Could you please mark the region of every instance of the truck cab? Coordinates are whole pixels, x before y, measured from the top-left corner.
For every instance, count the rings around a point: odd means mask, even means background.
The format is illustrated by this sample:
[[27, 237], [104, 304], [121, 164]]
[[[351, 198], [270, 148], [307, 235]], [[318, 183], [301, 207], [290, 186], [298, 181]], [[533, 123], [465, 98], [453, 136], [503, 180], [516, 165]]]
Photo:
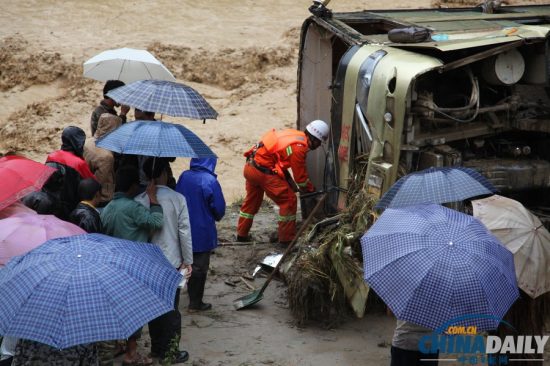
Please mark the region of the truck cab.
[[[364, 181], [365, 189], [379, 198], [400, 176], [430, 167], [463, 166], [475, 169], [489, 179], [501, 194], [517, 199], [536, 212], [545, 223], [550, 222], [550, 90], [549, 80], [550, 56], [548, 36], [550, 29], [550, 5], [492, 7], [480, 7], [447, 9], [385, 10], [339, 13], [324, 8], [304, 21], [301, 31], [298, 74], [298, 128], [302, 129], [313, 119], [323, 119], [331, 125], [331, 137], [325, 150], [319, 149], [309, 154], [308, 165], [311, 179], [318, 188], [338, 187], [346, 189], [357, 172], [357, 160], [368, 159]], [[330, 206], [335, 212], [345, 207], [346, 193], [334, 191], [329, 198]]]

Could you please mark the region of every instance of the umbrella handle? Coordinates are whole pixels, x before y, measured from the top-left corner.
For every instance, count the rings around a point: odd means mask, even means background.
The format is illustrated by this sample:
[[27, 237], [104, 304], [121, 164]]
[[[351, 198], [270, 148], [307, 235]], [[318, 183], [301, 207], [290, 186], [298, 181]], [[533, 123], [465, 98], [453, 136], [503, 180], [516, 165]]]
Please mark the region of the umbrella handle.
[[309, 215], [303, 223], [297, 232], [294, 239], [290, 243], [287, 247], [285, 251], [275, 267], [259, 291], [259, 294], [262, 294], [269, 284], [292, 249], [297, 242], [300, 236], [309, 224], [313, 218], [316, 213], [323, 203], [328, 193], [323, 193], [321, 197]]

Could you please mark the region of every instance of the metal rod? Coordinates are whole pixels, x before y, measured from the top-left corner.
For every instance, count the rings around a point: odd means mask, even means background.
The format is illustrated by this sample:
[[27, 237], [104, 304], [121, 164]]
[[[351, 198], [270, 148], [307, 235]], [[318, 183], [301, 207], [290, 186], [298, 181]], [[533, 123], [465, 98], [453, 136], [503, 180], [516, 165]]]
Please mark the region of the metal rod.
[[356, 103], [356, 112], [366, 133], [368, 137], [371, 142], [373, 141], [372, 135], [364, 116], [360, 106], [359, 103]]

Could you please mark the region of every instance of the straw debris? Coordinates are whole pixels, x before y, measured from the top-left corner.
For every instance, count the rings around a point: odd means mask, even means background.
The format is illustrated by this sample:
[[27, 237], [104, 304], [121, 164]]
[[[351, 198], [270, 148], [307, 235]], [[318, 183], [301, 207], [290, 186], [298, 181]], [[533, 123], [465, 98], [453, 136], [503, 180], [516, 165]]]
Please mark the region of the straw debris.
[[[347, 195], [348, 207], [337, 223], [327, 225], [323, 228], [308, 242], [302, 237], [300, 244], [300, 249], [289, 271], [286, 275], [288, 286], [289, 307], [298, 324], [303, 325], [312, 320], [322, 321], [326, 327], [332, 327], [338, 324], [345, 315], [350, 314], [348, 302], [349, 292], [355, 290], [357, 281], [363, 282], [362, 256], [359, 238], [373, 224], [375, 216], [373, 209], [376, 199], [365, 190], [364, 183], [368, 159], [364, 157], [359, 157], [356, 163], [356, 173]], [[369, 296], [369, 304], [381, 303], [377, 296]]]

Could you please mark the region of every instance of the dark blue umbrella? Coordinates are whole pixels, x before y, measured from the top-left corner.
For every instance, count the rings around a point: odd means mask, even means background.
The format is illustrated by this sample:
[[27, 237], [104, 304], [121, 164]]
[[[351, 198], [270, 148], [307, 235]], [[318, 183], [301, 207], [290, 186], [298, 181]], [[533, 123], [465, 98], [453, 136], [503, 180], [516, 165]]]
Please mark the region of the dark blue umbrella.
[[122, 240], [98, 234], [86, 234], [50, 240], [25, 255], [13, 258], [0, 273], [0, 334], [37, 341], [61, 349], [76, 345], [104, 340], [125, 339], [145, 323], [173, 309], [176, 289], [182, 277], [171, 265], [156, 245]]
[[169, 81], [155, 80], [140, 80], [108, 92], [107, 96], [119, 103], [124, 104], [146, 111], [159, 113], [177, 117], [183, 117], [195, 119], [216, 119], [218, 114], [198, 92], [189, 86], [179, 83]]
[[454, 202], [477, 196], [489, 194], [496, 192], [495, 188], [486, 178], [476, 171], [472, 169], [463, 167], [445, 167], [441, 168], [431, 168], [409, 174], [400, 179], [386, 192], [375, 206], [376, 209], [395, 208], [418, 204], [439, 203], [443, 203]]
[[447, 322], [462, 316], [471, 316], [466, 325], [478, 326], [478, 330], [495, 329], [503, 316], [519, 296], [512, 253], [499, 242], [480, 221], [473, 217], [438, 205], [419, 205], [395, 209], [387, 209], [361, 239], [364, 263], [364, 279], [383, 300], [398, 318], [433, 329], [438, 328]]
[[142, 155], [157, 157], [178, 157], [201, 158], [216, 157], [212, 150], [195, 134], [184, 126], [176, 124], [160, 121], [136, 121], [122, 125], [115, 130], [97, 140], [96, 145], [102, 148], [119, 153]]

